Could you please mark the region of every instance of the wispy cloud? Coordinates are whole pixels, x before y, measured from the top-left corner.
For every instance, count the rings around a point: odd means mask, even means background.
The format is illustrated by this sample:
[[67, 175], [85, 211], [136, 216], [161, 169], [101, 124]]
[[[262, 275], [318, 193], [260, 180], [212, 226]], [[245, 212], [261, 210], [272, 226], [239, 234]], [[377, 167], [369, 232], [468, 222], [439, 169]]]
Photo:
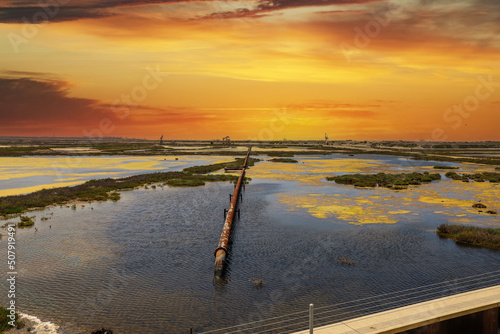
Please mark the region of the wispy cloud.
[[[217, 0], [148, 0], [112, 0], [91, 2], [79, 0], [74, 0], [71, 5], [64, 5], [53, 8], [48, 7], [57, 14], [51, 16], [49, 22], [55, 22], [70, 21], [88, 18], [102, 18], [119, 15], [111, 9], [123, 7], [165, 4], [213, 2]], [[373, 2], [387, 0], [259, 0], [252, 9], [246, 8], [248, 1], [243, 1], [233, 0], [231, 3], [234, 10], [228, 11], [219, 11], [206, 15], [198, 17], [198, 19], [215, 18], [220, 18], [249, 17], [253, 16], [260, 17], [268, 12], [292, 8], [317, 6], [338, 5]], [[43, 5], [34, 5], [32, 1], [6, 1], [6, 5], [0, 8], [0, 22], [7, 23], [22, 23], [27, 20], [31, 23], [42, 23], [31, 19], [38, 13], [43, 12]]]

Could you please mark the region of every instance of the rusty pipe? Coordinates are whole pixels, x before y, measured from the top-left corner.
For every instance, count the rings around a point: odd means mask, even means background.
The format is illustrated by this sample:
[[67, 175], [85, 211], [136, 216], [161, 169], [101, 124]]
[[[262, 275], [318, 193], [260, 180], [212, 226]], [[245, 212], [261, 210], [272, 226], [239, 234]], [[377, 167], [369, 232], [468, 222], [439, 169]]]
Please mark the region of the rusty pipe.
[[215, 275], [221, 278], [225, 265], [228, 252], [228, 245], [234, 216], [242, 183], [245, 175], [245, 169], [246, 169], [251, 148], [249, 148], [245, 161], [232, 196], [229, 209], [227, 211], [227, 216], [225, 217], [225, 221], [223, 229], [218, 246], [215, 251]]

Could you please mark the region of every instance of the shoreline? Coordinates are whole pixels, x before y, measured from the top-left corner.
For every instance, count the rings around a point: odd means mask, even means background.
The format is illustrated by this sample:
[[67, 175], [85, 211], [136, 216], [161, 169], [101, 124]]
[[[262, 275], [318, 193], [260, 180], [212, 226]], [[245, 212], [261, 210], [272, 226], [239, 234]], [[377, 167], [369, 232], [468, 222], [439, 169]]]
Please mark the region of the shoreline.
[[[266, 155], [272, 157], [287, 157], [291, 158], [296, 155], [335, 154], [365, 154], [388, 155], [407, 157], [419, 160], [427, 160], [495, 165], [500, 166], [500, 142], [480, 142], [473, 144], [462, 142], [437, 143], [433, 142], [415, 142], [407, 141], [403, 142], [391, 141], [340, 141], [332, 142], [326, 145], [319, 142], [301, 142], [297, 141], [273, 143], [261, 142], [235, 142], [229, 146], [208, 142], [192, 142], [187, 146], [180, 146], [175, 143], [160, 145], [154, 142], [146, 142], [136, 143], [130, 142], [80, 143], [76, 140], [74, 144], [52, 143], [45, 143], [38, 145], [34, 142], [29, 142], [23, 145], [18, 145], [11, 143], [6, 147], [0, 147], [0, 157], [58, 156], [66, 157], [97, 156], [115, 156], [119, 155], [132, 156], [180, 156], [184, 155], [201, 156], [213, 155], [228, 156], [245, 156], [245, 149], [240, 150], [234, 149], [240, 146], [254, 145], [252, 155]], [[204, 145], [204, 149], [199, 149], [199, 145]], [[79, 150], [74, 150], [76, 146]], [[193, 149], [188, 148], [193, 145]]]
[[4, 332], [6, 334], [57, 334], [61, 333], [57, 330], [61, 327], [49, 321], [43, 321], [38, 317], [21, 312], [17, 312], [19, 316], [18, 319], [24, 322], [24, 326], [19, 329], [13, 328], [9, 329]]
[[[230, 174], [208, 174], [230, 166], [238, 165], [242, 159], [236, 158], [234, 161], [200, 166], [196, 166], [184, 168], [182, 172], [159, 172], [135, 175], [122, 178], [116, 178], [94, 179], [75, 186], [44, 189], [32, 193], [21, 195], [15, 195], [0, 197], [0, 218], [5, 219], [14, 218], [19, 215], [26, 212], [43, 209], [51, 206], [62, 205], [67, 205], [72, 202], [83, 203], [91, 203], [95, 201], [106, 201], [110, 200], [117, 201], [121, 198], [119, 191], [135, 189], [142, 186], [161, 184], [172, 187], [193, 187], [205, 185], [205, 182], [229, 182], [237, 180], [237, 176]], [[248, 163], [252, 165], [259, 160], [251, 158]]]

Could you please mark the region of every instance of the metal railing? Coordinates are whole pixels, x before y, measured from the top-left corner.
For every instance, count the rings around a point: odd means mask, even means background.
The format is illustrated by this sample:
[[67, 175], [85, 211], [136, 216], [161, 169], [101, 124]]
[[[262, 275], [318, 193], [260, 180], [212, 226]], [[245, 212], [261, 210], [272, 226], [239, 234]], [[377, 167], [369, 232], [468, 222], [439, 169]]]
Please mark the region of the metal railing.
[[223, 328], [199, 332], [195, 334], [284, 334], [309, 330], [310, 334], [313, 334], [313, 327], [319, 327], [371, 314], [390, 310], [418, 303], [498, 285], [500, 285], [500, 270], [489, 272], [447, 281], [387, 293], [326, 306], [316, 307], [311, 303], [308, 310], [301, 311]]

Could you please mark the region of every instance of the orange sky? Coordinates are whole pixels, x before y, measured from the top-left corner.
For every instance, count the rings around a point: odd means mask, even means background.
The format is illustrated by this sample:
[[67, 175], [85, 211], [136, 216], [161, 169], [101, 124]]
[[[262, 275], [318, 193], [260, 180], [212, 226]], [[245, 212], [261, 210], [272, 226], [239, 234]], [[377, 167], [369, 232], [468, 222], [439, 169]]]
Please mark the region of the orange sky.
[[331, 139], [479, 140], [500, 140], [500, 36], [500, 5], [493, 1], [359, 0], [266, 0], [244, 1], [130, 0], [82, 1], [52, 0], [43, 8], [38, 1], [0, 1], [0, 136], [112, 136], [177, 139], [214, 139], [229, 135], [233, 139], [321, 139], [326, 132]]

